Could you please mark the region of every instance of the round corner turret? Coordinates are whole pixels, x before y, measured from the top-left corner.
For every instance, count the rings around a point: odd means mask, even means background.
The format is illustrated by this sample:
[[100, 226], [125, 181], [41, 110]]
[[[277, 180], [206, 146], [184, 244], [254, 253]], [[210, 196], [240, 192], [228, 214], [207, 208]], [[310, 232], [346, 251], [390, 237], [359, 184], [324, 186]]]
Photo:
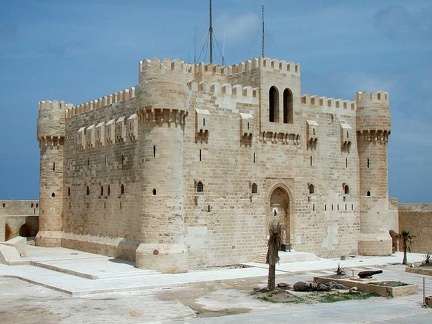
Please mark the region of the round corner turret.
[[59, 102], [55, 100], [53, 101], [43, 101], [39, 102], [39, 112], [37, 124], [37, 137], [39, 141], [44, 138], [63, 138], [65, 133], [65, 110], [69, 108], [73, 105], [63, 103], [63, 101]]
[[390, 134], [391, 130], [391, 118], [389, 106], [389, 96], [387, 92], [378, 92], [374, 91], [370, 94], [366, 91], [356, 93], [355, 99], [357, 106], [357, 116], [356, 121], [357, 127], [357, 131], [361, 133], [366, 132], [375, 132], [387, 134]]
[[188, 107], [188, 95], [189, 91], [188, 84], [188, 75], [187, 68], [188, 64], [177, 59], [172, 61], [166, 58], [162, 62], [155, 58], [151, 60], [144, 60], [139, 63], [139, 83], [136, 88], [136, 92], [139, 106], [148, 109], [168, 109], [182, 111], [186, 111]]

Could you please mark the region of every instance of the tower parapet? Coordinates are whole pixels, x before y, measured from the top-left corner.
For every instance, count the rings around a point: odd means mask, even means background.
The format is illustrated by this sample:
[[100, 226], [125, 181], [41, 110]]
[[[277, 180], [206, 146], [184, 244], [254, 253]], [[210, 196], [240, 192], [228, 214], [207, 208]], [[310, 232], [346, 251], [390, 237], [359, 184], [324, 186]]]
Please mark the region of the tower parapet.
[[388, 137], [391, 130], [391, 120], [389, 106], [389, 97], [387, 92], [378, 92], [374, 91], [369, 95], [367, 91], [357, 93], [355, 99], [357, 103], [357, 116], [356, 120], [357, 128], [357, 132], [362, 133], [373, 133], [382, 134]]

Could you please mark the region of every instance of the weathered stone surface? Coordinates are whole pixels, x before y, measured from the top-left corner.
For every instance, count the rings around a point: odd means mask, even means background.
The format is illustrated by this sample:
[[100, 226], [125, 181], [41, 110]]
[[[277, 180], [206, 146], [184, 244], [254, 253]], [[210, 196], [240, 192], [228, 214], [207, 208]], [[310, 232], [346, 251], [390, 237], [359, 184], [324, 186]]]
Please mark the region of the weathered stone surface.
[[[300, 64], [264, 58], [258, 58], [227, 67], [201, 63], [193, 65], [177, 60], [142, 60], [139, 66], [139, 85], [77, 106], [55, 101], [44, 101], [39, 104], [38, 137], [40, 148], [40, 234], [35, 238], [38, 245], [57, 245], [116, 256], [136, 261], [139, 266], [154, 267], [171, 272], [177, 261], [179, 271], [204, 267], [228, 265], [253, 260], [266, 250], [268, 223], [276, 221], [284, 224], [283, 243], [295, 250], [312, 252], [325, 258], [356, 253], [382, 255], [391, 254], [391, 239], [388, 232], [396, 222], [389, 213], [387, 171], [387, 145], [391, 127], [388, 94], [384, 92], [358, 92], [353, 101], [301, 94]], [[140, 247], [185, 246], [187, 250], [181, 255], [169, 248], [163, 256], [141, 251]]]

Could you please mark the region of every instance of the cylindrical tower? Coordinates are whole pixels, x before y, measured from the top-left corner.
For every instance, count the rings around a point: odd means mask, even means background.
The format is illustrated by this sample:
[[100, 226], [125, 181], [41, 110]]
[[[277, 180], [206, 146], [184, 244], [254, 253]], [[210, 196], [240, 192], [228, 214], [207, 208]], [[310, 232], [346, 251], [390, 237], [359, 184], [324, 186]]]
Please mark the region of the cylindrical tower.
[[357, 110], [357, 115], [356, 119], [357, 129], [357, 140], [359, 159], [360, 185], [360, 235], [358, 244], [359, 254], [364, 255], [389, 255], [392, 251], [392, 242], [389, 233], [388, 179], [388, 168], [387, 149], [388, 139], [391, 129], [391, 120], [389, 106], [389, 98], [387, 92], [372, 92], [370, 95], [366, 92], [360, 92], [356, 94]]
[[188, 92], [185, 63], [176, 60], [172, 62], [168, 60], [161, 62], [154, 60], [140, 62], [140, 83], [137, 87], [138, 109], [141, 121], [139, 140], [143, 149], [142, 192], [141, 243], [136, 252], [136, 265], [140, 268], [148, 268], [167, 273], [184, 272], [188, 270], [188, 255], [187, 248], [184, 243], [184, 198], [183, 141], [184, 122], [188, 105]]
[[43, 101], [39, 103], [39, 113], [37, 127], [37, 138], [39, 142], [40, 150], [40, 182], [39, 205], [39, 231], [36, 237], [36, 244], [40, 246], [61, 246], [63, 203], [63, 154], [65, 126], [65, 109], [72, 105], [67, 105], [62, 102], [52, 101]]

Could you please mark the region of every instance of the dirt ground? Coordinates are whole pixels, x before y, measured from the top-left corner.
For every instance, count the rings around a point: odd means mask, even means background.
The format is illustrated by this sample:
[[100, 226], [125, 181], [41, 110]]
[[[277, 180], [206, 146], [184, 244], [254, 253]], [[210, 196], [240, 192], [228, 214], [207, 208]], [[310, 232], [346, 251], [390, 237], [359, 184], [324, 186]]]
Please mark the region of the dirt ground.
[[321, 302], [316, 299], [317, 293], [297, 293], [292, 294], [282, 289], [270, 294], [259, 290], [265, 287], [267, 278], [260, 278], [225, 281], [220, 281], [167, 288], [149, 289], [140, 291], [113, 293], [96, 294], [84, 296], [72, 296], [13, 278], [0, 278], [0, 323], [77, 323], [81, 322], [92, 323], [111, 323], [115, 322], [140, 323], [160, 321], [187, 321], [195, 318], [220, 316], [296, 306], [299, 294], [305, 303]]

